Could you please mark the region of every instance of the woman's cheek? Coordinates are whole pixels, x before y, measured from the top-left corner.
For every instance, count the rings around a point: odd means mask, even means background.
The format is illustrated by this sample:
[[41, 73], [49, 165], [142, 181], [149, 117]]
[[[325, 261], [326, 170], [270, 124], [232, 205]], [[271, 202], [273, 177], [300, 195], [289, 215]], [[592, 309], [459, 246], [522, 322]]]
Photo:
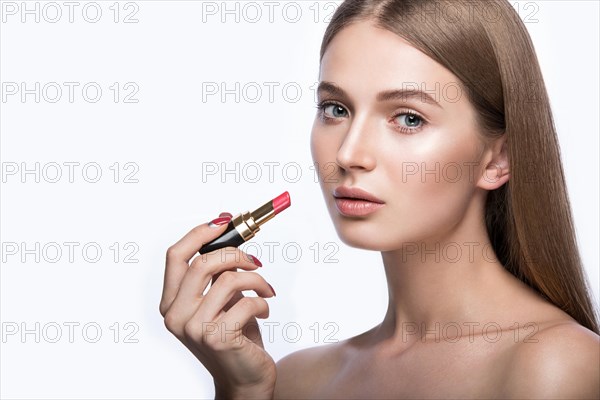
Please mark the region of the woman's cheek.
[[327, 184], [332, 184], [339, 183], [339, 172], [336, 162], [337, 152], [340, 146], [338, 136], [333, 134], [327, 135], [314, 130], [311, 139], [311, 152], [316, 169], [318, 166], [318, 174], [319, 182], [323, 188]]
[[404, 230], [408, 237], [423, 238], [440, 233], [460, 220], [467, 208], [469, 199], [472, 193], [469, 182], [469, 176], [462, 171], [462, 163], [468, 163], [471, 158], [463, 151], [448, 151], [449, 147], [429, 145], [413, 150], [408, 149], [393, 163], [387, 179], [392, 189], [391, 196], [394, 200], [388, 214], [392, 215], [396, 223], [385, 223], [390, 228]]
[[333, 205], [330, 198], [333, 188], [339, 185], [341, 183], [335, 183], [340, 181], [339, 176], [336, 171], [335, 160], [335, 153], [331, 146], [330, 140], [324, 139], [321, 135], [313, 134], [311, 138], [311, 151], [315, 169], [315, 173], [326, 204], [331, 213]]

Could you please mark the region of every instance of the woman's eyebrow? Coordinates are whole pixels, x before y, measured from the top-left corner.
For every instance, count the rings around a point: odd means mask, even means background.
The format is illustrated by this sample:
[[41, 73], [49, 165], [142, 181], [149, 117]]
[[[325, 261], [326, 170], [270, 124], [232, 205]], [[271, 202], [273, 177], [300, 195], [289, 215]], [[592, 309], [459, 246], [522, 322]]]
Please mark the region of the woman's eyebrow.
[[[398, 89], [394, 90], [388, 90], [378, 93], [376, 99], [381, 102], [393, 100], [399, 100], [416, 99], [422, 102], [434, 105], [440, 108], [444, 108], [428, 93], [418, 89]], [[321, 81], [318, 86], [317, 92], [320, 96], [323, 93], [327, 93], [334, 96], [344, 97], [348, 97], [344, 90], [340, 87], [332, 82], [325, 81]]]

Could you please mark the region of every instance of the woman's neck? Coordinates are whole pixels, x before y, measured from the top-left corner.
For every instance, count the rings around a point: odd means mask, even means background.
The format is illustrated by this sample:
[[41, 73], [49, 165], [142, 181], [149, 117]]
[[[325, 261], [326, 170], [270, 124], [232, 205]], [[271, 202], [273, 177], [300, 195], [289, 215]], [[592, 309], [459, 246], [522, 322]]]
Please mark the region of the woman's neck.
[[422, 334], [435, 341], [445, 330], [454, 334], [457, 323], [462, 333], [479, 332], [487, 323], [494, 322], [504, 328], [513, 322], [503, 319], [503, 308], [520, 287], [518, 279], [508, 272], [497, 259], [488, 236], [481, 207], [471, 207], [460, 223], [442, 236], [424, 241], [405, 243], [402, 249], [382, 252], [389, 296], [388, 308], [383, 321], [374, 332], [376, 340], [389, 340], [395, 343], [409, 343], [423, 339]]

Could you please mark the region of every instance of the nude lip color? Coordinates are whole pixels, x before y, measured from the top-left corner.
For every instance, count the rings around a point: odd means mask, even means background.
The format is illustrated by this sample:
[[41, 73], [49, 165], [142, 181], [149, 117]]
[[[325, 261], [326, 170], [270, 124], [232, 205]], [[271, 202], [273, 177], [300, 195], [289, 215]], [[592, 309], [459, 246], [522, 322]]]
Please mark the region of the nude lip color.
[[335, 189], [333, 194], [336, 207], [341, 214], [347, 216], [365, 216], [374, 212], [385, 205], [385, 202], [384, 202], [368, 192], [358, 188], [351, 188], [342, 186]]
[[227, 229], [216, 239], [203, 245], [199, 251], [200, 255], [219, 249], [229, 246], [237, 247], [247, 241], [254, 237], [256, 233], [260, 230], [260, 226], [291, 205], [291, 201], [289, 193], [287, 191], [272, 200], [264, 204], [252, 212], [247, 211], [234, 216], [228, 224]]

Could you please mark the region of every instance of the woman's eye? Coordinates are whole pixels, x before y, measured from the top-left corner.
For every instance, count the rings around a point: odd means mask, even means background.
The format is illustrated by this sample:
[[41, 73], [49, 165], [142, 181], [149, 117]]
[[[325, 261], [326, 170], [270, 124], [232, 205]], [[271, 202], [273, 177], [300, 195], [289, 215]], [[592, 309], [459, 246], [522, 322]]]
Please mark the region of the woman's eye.
[[323, 111], [326, 115], [327, 116], [333, 118], [342, 118], [347, 116], [347, 112], [346, 112], [345, 108], [337, 104], [333, 104], [329, 103], [331, 104], [324, 104], [322, 107]]
[[410, 128], [415, 128], [419, 127], [419, 125], [423, 123], [423, 120], [417, 115], [409, 113], [400, 114], [397, 118], [401, 123]]

